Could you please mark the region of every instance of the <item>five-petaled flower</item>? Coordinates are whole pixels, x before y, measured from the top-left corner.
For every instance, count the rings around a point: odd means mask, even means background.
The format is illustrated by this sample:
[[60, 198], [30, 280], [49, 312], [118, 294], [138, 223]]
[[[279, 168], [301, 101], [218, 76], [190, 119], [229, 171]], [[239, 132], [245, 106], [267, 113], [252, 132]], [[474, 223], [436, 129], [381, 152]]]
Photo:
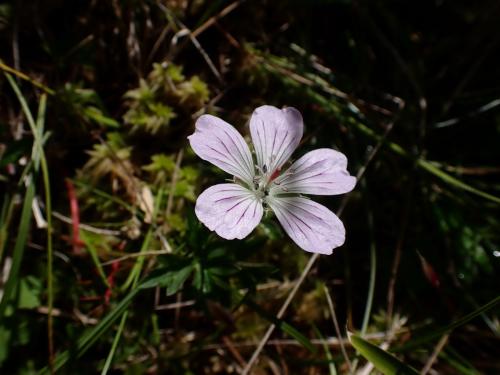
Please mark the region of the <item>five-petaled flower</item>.
[[234, 183], [227, 183], [211, 186], [198, 197], [195, 208], [196, 215], [202, 223], [225, 239], [243, 238], [249, 235], [262, 219], [265, 206], [271, 208], [286, 232], [298, 246], [307, 251], [324, 254], [331, 254], [333, 249], [342, 245], [345, 240], [345, 230], [343, 224], [335, 214], [325, 207], [301, 195], [303, 194], [322, 195], [335, 195], [349, 192], [355, 187], [356, 178], [348, 174], [346, 156], [332, 149], [322, 148], [307, 153], [284, 170], [281, 169], [289, 159], [301, 140], [303, 133], [303, 121], [300, 112], [293, 107], [281, 109], [266, 105], [255, 109], [250, 120], [250, 132], [254, 147], [256, 163], [246, 142], [236, 129], [226, 122], [212, 115], [203, 115], [196, 120], [195, 132], [188, 138], [192, 148], [198, 156], [234, 176]]

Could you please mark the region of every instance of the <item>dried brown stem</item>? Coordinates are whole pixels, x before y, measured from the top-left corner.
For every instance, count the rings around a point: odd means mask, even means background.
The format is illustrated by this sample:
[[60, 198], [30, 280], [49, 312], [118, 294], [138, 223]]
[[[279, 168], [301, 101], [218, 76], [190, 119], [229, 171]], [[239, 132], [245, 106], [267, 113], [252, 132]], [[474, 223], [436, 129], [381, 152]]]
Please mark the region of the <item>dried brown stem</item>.
[[327, 300], [330, 312], [335, 329], [337, 336], [339, 339], [340, 346], [342, 354], [347, 364], [349, 369], [349, 373], [352, 373], [352, 365], [347, 354], [345, 347], [341, 338], [342, 337], [339, 326], [335, 311], [334, 304], [328, 289], [326, 285], [324, 285], [324, 290]]

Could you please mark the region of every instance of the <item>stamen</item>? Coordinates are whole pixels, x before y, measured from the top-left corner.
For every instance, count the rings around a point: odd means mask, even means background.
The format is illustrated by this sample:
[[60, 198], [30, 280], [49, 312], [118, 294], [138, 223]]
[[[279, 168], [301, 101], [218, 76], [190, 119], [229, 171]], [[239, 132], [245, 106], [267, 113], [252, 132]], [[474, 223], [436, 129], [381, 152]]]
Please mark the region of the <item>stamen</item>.
[[283, 182], [285, 180], [296, 173], [294, 172], [296, 171], [288, 169], [287, 171], [278, 177], [276, 179], [274, 182], [275, 184], [279, 184]]
[[280, 175], [280, 171], [281, 171], [280, 169], [276, 169], [271, 175], [269, 179], [269, 182], [271, 182], [275, 179]]

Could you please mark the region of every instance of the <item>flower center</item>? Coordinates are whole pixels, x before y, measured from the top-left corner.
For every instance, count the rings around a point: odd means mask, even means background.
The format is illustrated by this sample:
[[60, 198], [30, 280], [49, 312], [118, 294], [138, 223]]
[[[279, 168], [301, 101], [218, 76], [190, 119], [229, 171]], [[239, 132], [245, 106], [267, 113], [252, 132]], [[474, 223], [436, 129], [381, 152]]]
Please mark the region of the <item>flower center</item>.
[[271, 182], [270, 174], [265, 164], [262, 169], [256, 166], [256, 174], [253, 181], [254, 187], [253, 185], [253, 190], [260, 199], [265, 198], [269, 193]]
[[284, 189], [276, 189], [279, 185], [274, 182], [280, 175], [280, 168], [273, 171], [269, 170], [265, 164], [262, 168], [256, 167], [256, 174], [253, 181], [253, 190], [257, 197], [263, 201], [263, 203], [266, 203], [267, 197], [271, 195], [272, 196]]

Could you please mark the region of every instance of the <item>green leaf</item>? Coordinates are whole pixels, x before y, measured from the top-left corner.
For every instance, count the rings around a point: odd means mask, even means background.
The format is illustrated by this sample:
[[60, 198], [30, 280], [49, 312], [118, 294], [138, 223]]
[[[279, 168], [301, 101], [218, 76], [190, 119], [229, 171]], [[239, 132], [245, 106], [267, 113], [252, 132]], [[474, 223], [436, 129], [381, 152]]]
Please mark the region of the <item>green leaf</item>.
[[40, 306], [41, 302], [39, 297], [41, 290], [42, 286], [40, 280], [33, 277], [27, 277], [21, 279], [19, 285], [18, 306], [19, 308], [30, 309]]
[[89, 107], [84, 110], [84, 114], [90, 119], [101, 125], [110, 127], [114, 128], [118, 128], [120, 125], [117, 121], [110, 117], [103, 114], [101, 110], [95, 107]]
[[418, 372], [414, 369], [406, 365], [395, 357], [382, 349], [356, 335], [350, 334], [349, 339], [354, 348], [364, 357], [374, 365], [381, 372], [386, 375], [402, 375], [406, 374], [413, 375], [418, 375]]
[[163, 283], [167, 288], [167, 296], [173, 295], [179, 290], [180, 290], [185, 282], [191, 274], [194, 268], [194, 264], [190, 264], [178, 270], [169, 272], [165, 275], [166, 279]]

